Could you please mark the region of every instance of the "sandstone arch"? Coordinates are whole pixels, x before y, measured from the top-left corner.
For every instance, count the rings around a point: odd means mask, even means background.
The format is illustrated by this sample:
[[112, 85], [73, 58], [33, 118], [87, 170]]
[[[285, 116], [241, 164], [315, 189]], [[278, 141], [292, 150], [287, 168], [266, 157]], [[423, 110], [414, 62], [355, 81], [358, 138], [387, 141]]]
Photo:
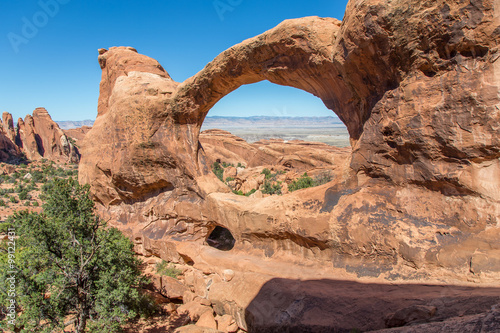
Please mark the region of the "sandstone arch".
[[[160, 64], [130, 48], [115, 48], [100, 51], [99, 62], [103, 70], [98, 116], [82, 147], [80, 181], [90, 183], [95, 197], [101, 204], [104, 213], [123, 223], [134, 221], [151, 225], [163, 220], [183, 225], [183, 239], [203, 240], [213, 221], [242, 233], [234, 235], [239, 244], [246, 240], [256, 247], [270, 246], [322, 260], [332, 257], [350, 267], [361, 267], [368, 261], [374, 265], [373, 274], [381, 274], [380, 265], [408, 265], [417, 269], [427, 265], [466, 271], [467, 258], [477, 256], [484, 270], [499, 271], [497, 235], [500, 212], [500, 111], [499, 15], [493, 0], [456, 1], [452, 4], [443, 0], [399, 0], [390, 2], [350, 0], [343, 21], [313, 17], [286, 21], [275, 28], [226, 50], [196, 75], [180, 84], [172, 80]], [[295, 87], [316, 95], [345, 122], [352, 139], [352, 160], [340, 182], [318, 195], [324, 203], [322, 211], [306, 212], [317, 224], [287, 213], [292, 204], [282, 201], [282, 210], [275, 209], [278, 203], [254, 204], [245, 221], [235, 221], [236, 212], [249, 205], [235, 199], [230, 203], [208, 168], [198, 142], [199, 129], [209, 109], [222, 97], [242, 85], [262, 80]], [[168, 230], [159, 224], [154, 231], [144, 232], [144, 237], [154, 239], [168, 238]], [[452, 245], [464, 247], [460, 254], [453, 252]], [[436, 235], [453, 235], [445, 240]], [[484, 259], [482, 250], [488, 252], [489, 259]], [[412, 237], [414, 229], [420, 234]]]

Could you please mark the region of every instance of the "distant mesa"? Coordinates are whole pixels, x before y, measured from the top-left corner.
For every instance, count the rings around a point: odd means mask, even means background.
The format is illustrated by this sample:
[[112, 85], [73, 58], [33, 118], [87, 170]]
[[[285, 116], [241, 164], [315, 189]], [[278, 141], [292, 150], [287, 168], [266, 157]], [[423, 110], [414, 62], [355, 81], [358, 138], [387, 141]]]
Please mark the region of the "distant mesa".
[[83, 126], [85, 126], [92, 127], [95, 120], [87, 119], [86, 120], [68, 121], [55, 121], [59, 126], [62, 130], [66, 130], [79, 128]]
[[38, 108], [33, 111], [33, 115], [27, 115], [24, 120], [20, 117], [15, 128], [11, 113], [4, 112], [2, 116], [2, 124], [0, 128], [0, 161], [10, 163], [18, 163], [25, 158], [29, 160], [38, 160], [43, 158], [60, 163], [79, 163], [80, 158], [80, 154], [77, 148], [66, 135], [56, 122], [54, 122], [48, 112], [45, 108]]

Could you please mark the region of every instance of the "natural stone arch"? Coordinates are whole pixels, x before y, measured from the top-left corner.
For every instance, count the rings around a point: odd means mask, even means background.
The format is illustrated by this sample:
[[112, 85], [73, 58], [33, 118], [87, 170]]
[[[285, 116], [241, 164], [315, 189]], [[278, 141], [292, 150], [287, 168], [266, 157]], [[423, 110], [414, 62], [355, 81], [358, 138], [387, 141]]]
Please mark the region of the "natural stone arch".
[[[287, 20], [267, 32], [236, 45], [223, 52], [198, 73], [181, 84], [172, 99], [172, 108], [175, 120], [180, 124], [195, 123], [200, 127], [209, 110], [222, 98], [241, 86], [267, 80], [272, 83], [297, 88], [310, 93], [317, 97], [345, 123], [353, 140], [358, 140], [363, 130], [363, 125], [370, 115], [370, 110], [388, 88], [395, 85], [397, 79], [385, 65], [376, 69], [381, 72], [386, 71], [385, 75], [368, 75], [369, 60], [363, 66], [361, 63], [351, 64], [338, 55], [339, 43], [343, 45], [343, 39], [338, 37], [341, 27], [341, 22], [332, 18], [307, 17], [302, 19]], [[358, 80], [364, 80], [363, 85], [359, 84]]]
[[[492, 0], [483, 1], [480, 9], [466, 1], [451, 8], [445, 0], [431, 1], [402, 0], [400, 5], [349, 1], [344, 22], [329, 18], [311, 17], [286, 21], [263, 34], [245, 41], [223, 52], [196, 75], [180, 84], [174, 81], [157, 61], [139, 54], [133, 48], [117, 48], [100, 51], [99, 61], [103, 70], [98, 115], [88, 143], [84, 143], [81, 180], [93, 184], [94, 193], [106, 204], [141, 199], [168, 187], [194, 189], [194, 178], [211, 173], [200, 161], [198, 142], [199, 130], [208, 111], [221, 98], [242, 85], [264, 80], [305, 90], [319, 97], [347, 126], [353, 145], [352, 168], [355, 173], [364, 173], [371, 177], [390, 179], [396, 183], [426, 183], [426, 179], [432, 180], [431, 189], [450, 187], [445, 193], [489, 192], [474, 186], [468, 179], [460, 180], [455, 170], [460, 162], [452, 162], [464, 158], [475, 161], [488, 160], [499, 154], [499, 142], [496, 134], [494, 109], [498, 101], [498, 86], [495, 76], [493, 51], [498, 43], [493, 24], [480, 24], [494, 21], [494, 9]], [[419, 28], [421, 20], [444, 16], [446, 24], [423, 30]], [[456, 135], [471, 137], [461, 141], [455, 140]], [[404, 16], [400, 16], [400, 8], [408, 8]], [[479, 135], [488, 139], [483, 142], [475, 140]], [[466, 73], [460, 68], [477, 68]], [[484, 126], [474, 127], [479, 118]], [[464, 102], [455, 105], [453, 101], [458, 98]], [[472, 108], [478, 115], [466, 114]], [[441, 94], [434, 105], [436, 91]], [[456, 82], [468, 82], [466, 87]], [[432, 129], [436, 122], [440, 123], [438, 128]]]
[[[180, 84], [172, 80], [157, 61], [139, 54], [133, 48], [114, 48], [100, 51], [99, 62], [103, 68], [98, 118], [83, 143], [80, 182], [89, 183], [101, 210], [118, 222], [137, 221], [154, 227], [146, 237], [168, 239], [165, 224], [177, 223], [176, 239], [202, 241], [215, 221], [234, 232], [237, 244], [247, 243], [255, 247], [266, 242], [278, 247], [291, 241], [296, 256], [308, 249], [310, 256], [331, 256], [335, 261], [363, 271], [364, 263], [374, 263], [374, 272], [380, 272], [380, 263], [385, 262], [389, 268], [402, 262], [415, 266], [445, 267], [460, 272], [482, 246], [487, 254], [472, 261], [485, 264], [480, 268], [498, 274], [498, 233], [500, 166], [499, 108], [500, 104], [499, 17], [495, 1], [398, 0], [389, 2], [350, 0], [342, 23], [331, 19], [307, 18], [287, 21], [275, 28], [225, 51], [198, 74]], [[216, 181], [200, 149], [198, 138], [200, 127], [209, 109], [222, 97], [242, 85], [264, 80], [305, 90], [321, 98], [346, 124], [352, 139], [353, 152], [351, 162], [339, 183], [322, 193], [323, 208], [313, 220], [289, 218], [292, 209], [269, 203], [264, 212], [256, 202], [244, 221], [238, 221], [240, 211], [249, 209], [247, 198], [237, 198]], [[434, 236], [459, 233], [452, 243], [436, 242]], [[410, 230], [429, 230], [429, 238], [414, 239]], [[366, 238], [357, 231], [368, 231]], [[457, 254], [456, 246], [465, 249]]]

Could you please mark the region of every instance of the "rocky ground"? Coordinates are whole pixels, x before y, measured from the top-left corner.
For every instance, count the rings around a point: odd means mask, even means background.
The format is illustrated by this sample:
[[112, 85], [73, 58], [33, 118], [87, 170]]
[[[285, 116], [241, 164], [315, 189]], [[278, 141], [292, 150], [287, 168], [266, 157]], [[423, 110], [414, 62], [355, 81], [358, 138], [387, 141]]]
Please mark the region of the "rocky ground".
[[49, 160], [29, 161], [25, 160], [22, 164], [16, 165], [1, 163], [0, 168], [0, 221], [3, 222], [16, 211], [28, 209], [28, 210], [40, 212], [43, 202], [40, 198], [41, 189], [49, 180], [55, 177], [65, 178], [70, 177], [77, 177], [78, 171], [78, 166], [73, 164], [67, 164], [59, 165]]

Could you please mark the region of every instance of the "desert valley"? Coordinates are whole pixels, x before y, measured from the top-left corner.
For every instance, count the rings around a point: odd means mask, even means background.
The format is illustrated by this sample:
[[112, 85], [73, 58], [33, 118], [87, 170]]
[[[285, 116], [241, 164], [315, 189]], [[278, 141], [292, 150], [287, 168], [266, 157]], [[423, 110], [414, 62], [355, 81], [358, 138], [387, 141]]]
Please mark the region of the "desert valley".
[[[119, 324], [124, 332], [218, 333], [222, 332], [500, 332], [500, 32], [500, 8], [496, 1], [403, 0], [399, 1], [350, 0], [343, 21], [330, 18], [309, 17], [287, 20], [270, 30], [226, 49], [193, 77], [176, 83], [159, 62], [128, 46], [99, 49], [97, 61], [102, 71], [96, 120], [82, 125], [56, 123], [43, 107], [14, 123], [12, 115], [4, 111], [0, 128], [0, 215], [3, 226], [16, 226], [11, 214], [24, 209], [43, 215], [60, 209], [49, 204], [59, 179], [84, 186], [96, 211], [90, 221], [102, 220], [125, 235], [147, 281], [133, 286], [134, 294], [146, 295], [156, 308], [147, 316], [136, 316]], [[263, 81], [301, 89], [321, 99], [332, 112], [332, 118], [210, 117], [209, 112], [218, 101], [241, 86]], [[74, 311], [61, 315], [70, 331], [112, 331], [108, 326], [85, 326]], [[40, 303], [56, 299], [57, 282], [43, 293]], [[132, 311], [124, 300], [108, 300], [123, 313]], [[29, 331], [25, 322], [19, 327], [0, 326], [5, 331]], [[32, 312], [20, 306], [14, 310], [21, 319]], [[9, 310], [4, 305], [0, 319], [6, 326]], [[13, 241], [6, 227], [2, 229], [3, 242]], [[32, 327], [34, 331], [52, 319], [49, 315]], [[84, 242], [72, 234], [68, 247]], [[79, 187], [69, 195], [82, 198]]]

